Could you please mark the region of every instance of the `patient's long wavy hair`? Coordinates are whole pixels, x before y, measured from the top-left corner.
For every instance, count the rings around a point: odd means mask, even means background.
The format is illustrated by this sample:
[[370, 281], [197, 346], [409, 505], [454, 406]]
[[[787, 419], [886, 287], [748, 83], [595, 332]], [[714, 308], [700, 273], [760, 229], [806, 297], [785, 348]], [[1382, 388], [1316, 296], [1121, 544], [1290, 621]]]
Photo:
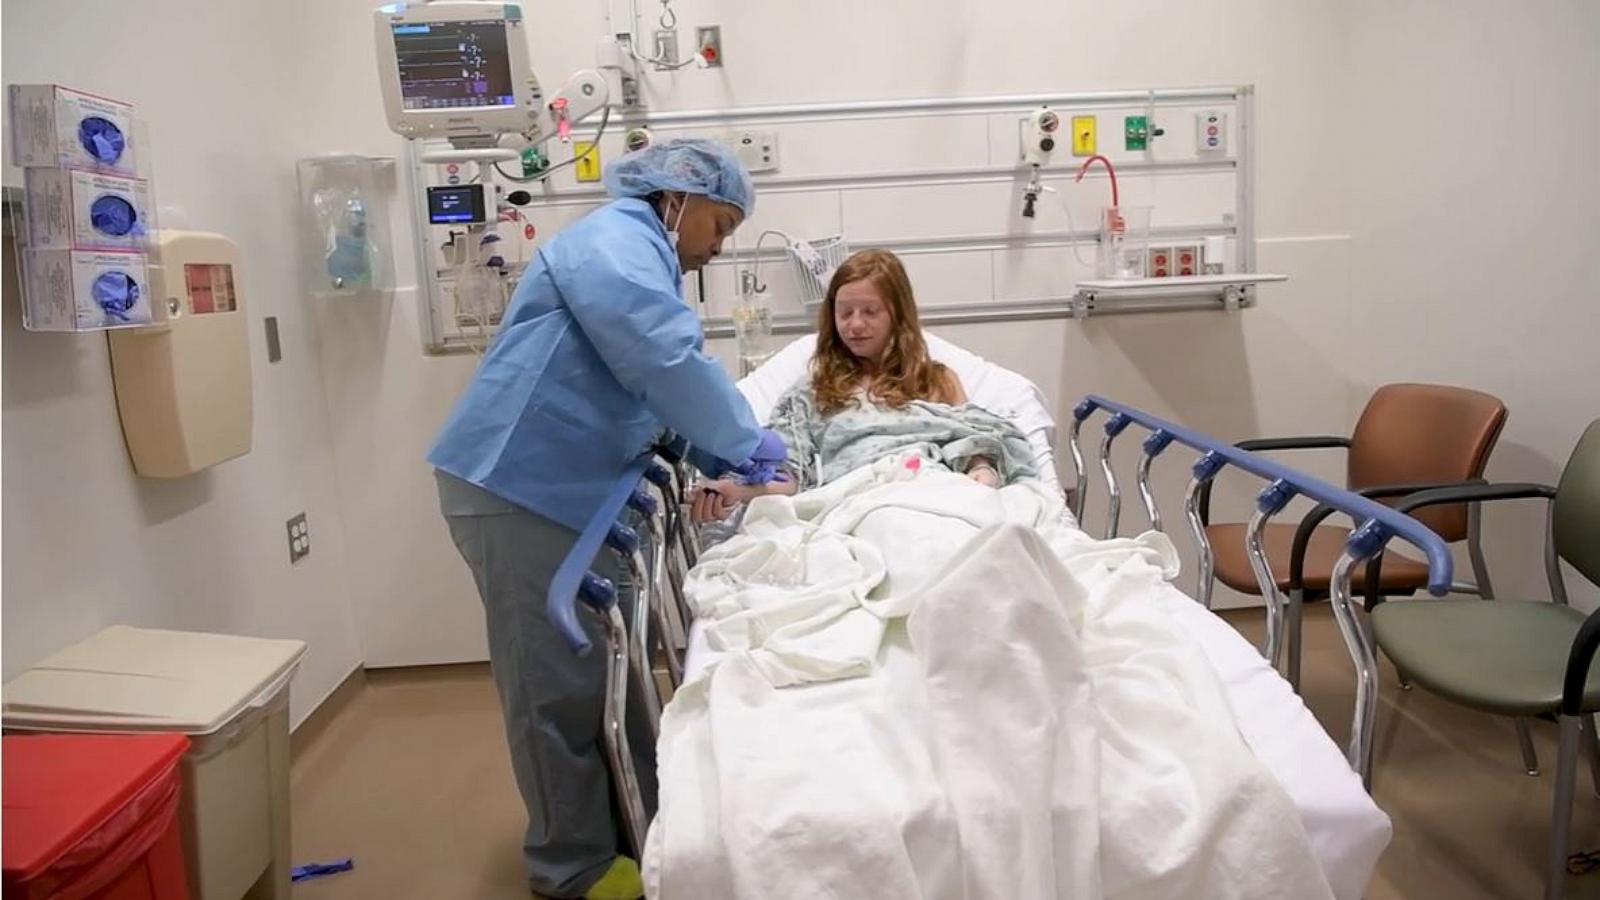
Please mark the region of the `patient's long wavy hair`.
[[889, 251], [867, 250], [853, 254], [838, 268], [829, 285], [819, 319], [817, 350], [811, 362], [812, 389], [819, 412], [827, 416], [848, 405], [866, 371], [865, 367], [844, 342], [836, 327], [835, 310], [837, 293], [844, 285], [871, 278], [886, 304], [891, 323], [891, 334], [870, 393], [875, 400], [897, 409], [914, 400], [954, 402], [951, 389], [954, 379], [946, 366], [931, 359], [921, 329], [910, 282], [901, 261]]

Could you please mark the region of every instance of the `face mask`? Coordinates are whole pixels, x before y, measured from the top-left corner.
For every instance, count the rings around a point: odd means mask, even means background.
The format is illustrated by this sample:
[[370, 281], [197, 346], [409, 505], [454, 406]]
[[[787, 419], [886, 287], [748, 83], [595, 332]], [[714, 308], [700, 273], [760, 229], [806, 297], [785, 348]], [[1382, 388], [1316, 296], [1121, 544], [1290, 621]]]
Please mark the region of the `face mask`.
[[669, 244], [675, 252], [678, 250], [680, 236], [678, 230], [682, 220], [687, 203], [687, 197], [682, 197], [676, 211], [676, 215], [672, 223], [668, 226], [667, 233], [667, 237]]

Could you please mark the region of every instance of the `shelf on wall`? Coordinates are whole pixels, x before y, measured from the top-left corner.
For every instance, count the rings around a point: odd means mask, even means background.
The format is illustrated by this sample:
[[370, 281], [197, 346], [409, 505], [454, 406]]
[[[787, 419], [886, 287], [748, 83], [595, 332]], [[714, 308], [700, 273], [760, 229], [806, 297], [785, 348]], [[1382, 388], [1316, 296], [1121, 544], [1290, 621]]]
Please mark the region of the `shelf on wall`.
[[1224, 274], [1153, 278], [1088, 280], [1077, 283], [1075, 293], [1069, 301], [1072, 317], [1080, 319], [1093, 315], [1140, 312], [1156, 312], [1199, 309], [1237, 310], [1255, 305], [1257, 285], [1287, 281], [1287, 275], [1260, 273], [1228, 273]]

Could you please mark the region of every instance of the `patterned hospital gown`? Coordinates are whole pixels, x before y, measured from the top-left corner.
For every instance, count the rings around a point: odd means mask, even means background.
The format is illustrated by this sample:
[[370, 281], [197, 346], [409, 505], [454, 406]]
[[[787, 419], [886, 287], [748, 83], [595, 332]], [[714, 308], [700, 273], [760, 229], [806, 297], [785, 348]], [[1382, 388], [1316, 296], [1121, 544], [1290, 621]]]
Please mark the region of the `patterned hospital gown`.
[[859, 391], [852, 404], [828, 417], [818, 412], [808, 378], [779, 397], [768, 426], [784, 438], [789, 449], [789, 466], [802, 491], [816, 487], [884, 457], [910, 451], [960, 472], [974, 456], [982, 456], [992, 460], [1004, 484], [1038, 477], [1031, 448], [1024, 436], [1011, 422], [970, 403], [954, 406], [917, 399], [899, 410], [876, 401]]

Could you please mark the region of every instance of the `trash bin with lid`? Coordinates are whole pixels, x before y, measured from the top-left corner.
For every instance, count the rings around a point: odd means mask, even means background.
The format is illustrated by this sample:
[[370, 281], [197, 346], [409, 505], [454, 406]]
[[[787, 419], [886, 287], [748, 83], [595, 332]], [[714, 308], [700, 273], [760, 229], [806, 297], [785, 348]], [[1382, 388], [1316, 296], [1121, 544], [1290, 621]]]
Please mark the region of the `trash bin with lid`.
[[91, 900], [190, 900], [177, 813], [180, 795], [179, 761], [190, 742], [180, 734], [143, 735], [7, 735], [3, 739], [3, 893], [7, 900], [59, 900], [64, 897]]
[[174, 732], [188, 735], [192, 745], [181, 761], [182, 793], [179, 814], [191, 894], [199, 900], [290, 900], [290, 850], [288, 685], [305, 652], [305, 642], [114, 626], [58, 653], [5, 684], [4, 717], [7, 729], [54, 732]]

